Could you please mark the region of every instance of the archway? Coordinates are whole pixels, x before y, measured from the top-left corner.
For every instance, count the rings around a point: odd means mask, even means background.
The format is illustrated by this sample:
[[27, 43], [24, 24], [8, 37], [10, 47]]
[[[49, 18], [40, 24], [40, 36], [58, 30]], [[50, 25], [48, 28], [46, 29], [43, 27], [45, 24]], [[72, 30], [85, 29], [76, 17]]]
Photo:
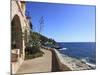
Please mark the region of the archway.
[[15, 15], [11, 23], [11, 47], [12, 51], [14, 49], [19, 49], [20, 51], [20, 56], [21, 56], [23, 48], [22, 35], [22, 31], [20, 19], [18, 15]]

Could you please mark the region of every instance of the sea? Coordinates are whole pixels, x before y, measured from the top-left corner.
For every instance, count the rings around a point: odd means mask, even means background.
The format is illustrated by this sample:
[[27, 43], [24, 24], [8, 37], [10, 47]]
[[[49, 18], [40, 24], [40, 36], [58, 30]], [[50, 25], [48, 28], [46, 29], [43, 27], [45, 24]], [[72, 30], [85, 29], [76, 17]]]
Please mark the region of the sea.
[[59, 52], [64, 55], [67, 56], [78, 59], [83, 61], [83, 60], [87, 63], [89, 63], [95, 65], [96, 65], [96, 42], [58, 42], [58, 45], [62, 48], [57, 50], [59, 51]]

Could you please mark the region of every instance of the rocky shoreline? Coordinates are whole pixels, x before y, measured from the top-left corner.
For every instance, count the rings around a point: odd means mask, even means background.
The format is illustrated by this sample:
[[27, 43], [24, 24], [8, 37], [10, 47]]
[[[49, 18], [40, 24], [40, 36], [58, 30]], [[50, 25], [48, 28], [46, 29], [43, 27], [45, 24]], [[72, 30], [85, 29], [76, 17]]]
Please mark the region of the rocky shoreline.
[[[47, 50], [53, 51], [54, 56], [55, 54], [55, 59], [57, 59], [58, 64], [61, 71], [66, 71], [68, 70], [65, 70], [69, 68], [70, 70], [67, 71], [73, 71], [87, 70], [92, 70], [96, 69], [96, 65], [90, 64], [91, 63], [86, 63], [86, 62], [79, 59], [73, 58], [62, 54], [56, 49], [55, 48], [43, 47], [44, 48]], [[53, 58], [54, 58], [54, 57], [53, 56]], [[57, 65], [57, 64], [56, 63], [56, 65]], [[63, 67], [64, 67], [64, 68], [63, 69]]]
[[58, 53], [60, 52], [56, 50], [56, 52], [58, 56], [60, 59], [61, 61], [62, 59], [62, 63], [69, 67], [70, 69], [74, 71], [83, 70], [89, 70], [96, 69], [96, 66], [85, 62], [81, 60], [67, 56], [63, 55], [64, 54]]

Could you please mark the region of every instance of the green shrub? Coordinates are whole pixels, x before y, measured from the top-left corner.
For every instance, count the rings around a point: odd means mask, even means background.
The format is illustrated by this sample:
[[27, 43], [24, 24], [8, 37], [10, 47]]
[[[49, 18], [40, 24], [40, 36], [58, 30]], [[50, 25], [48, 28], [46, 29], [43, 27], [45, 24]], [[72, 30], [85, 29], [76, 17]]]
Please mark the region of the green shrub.
[[38, 57], [43, 56], [44, 53], [40, 50], [39, 46], [35, 46], [31, 47], [26, 47], [25, 51], [26, 55], [25, 53], [25, 59], [30, 59]]
[[29, 54], [33, 54], [41, 50], [40, 49], [38, 46], [34, 46], [32, 47], [26, 47], [25, 52], [27, 52]]

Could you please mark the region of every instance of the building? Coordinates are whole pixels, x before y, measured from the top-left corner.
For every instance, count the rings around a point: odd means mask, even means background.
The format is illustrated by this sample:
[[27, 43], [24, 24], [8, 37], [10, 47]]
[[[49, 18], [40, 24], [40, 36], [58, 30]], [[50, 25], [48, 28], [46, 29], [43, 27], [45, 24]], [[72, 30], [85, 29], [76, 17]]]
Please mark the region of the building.
[[15, 73], [18, 69], [24, 60], [25, 58], [25, 48], [30, 39], [30, 34], [31, 28], [29, 19], [25, 16], [25, 11], [26, 7], [25, 6], [25, 2], [23, 1], [12, 0], [11, 3], [11, 61], [12, 73]]

